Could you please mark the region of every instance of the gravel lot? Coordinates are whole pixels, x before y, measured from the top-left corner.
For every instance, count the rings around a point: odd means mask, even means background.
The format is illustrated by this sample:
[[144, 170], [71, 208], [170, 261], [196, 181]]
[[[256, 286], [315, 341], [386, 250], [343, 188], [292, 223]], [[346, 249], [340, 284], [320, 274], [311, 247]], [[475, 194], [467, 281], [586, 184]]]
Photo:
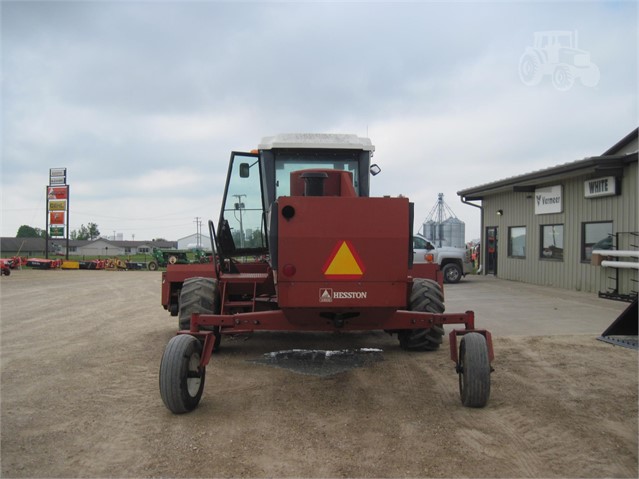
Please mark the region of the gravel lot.
[[[583, 293], [565, 292], [476, 276], [446, 288], [448, 312], [476, 309], [478, 326], [493, 330], [496, 357], [489, 406], [477, 411], [461, 406], [447, 343], [436, 353], [405, 353], [394, 338], [382, 333], [344, 334], [263, 334], [223, 341], [223, 351], [212, 359], [200, 408], [189, 414], [174, 416], [164, 407], [158, 392], [158, 370], [163, 348], [174, 333], [177, 321], [160, 306], [160, 274], [148, 272], [50, 271], [23, 270], [0, 279], [1, 347], [1, 477], [638, 477], [638, 351], [608, 345], [595, 339], [626, 305]], [[382, 360], [328, 376], [304, 374], [255, 362], [267, 353], [298, 348], [328, 350], [370, 348], [382, 349]]]

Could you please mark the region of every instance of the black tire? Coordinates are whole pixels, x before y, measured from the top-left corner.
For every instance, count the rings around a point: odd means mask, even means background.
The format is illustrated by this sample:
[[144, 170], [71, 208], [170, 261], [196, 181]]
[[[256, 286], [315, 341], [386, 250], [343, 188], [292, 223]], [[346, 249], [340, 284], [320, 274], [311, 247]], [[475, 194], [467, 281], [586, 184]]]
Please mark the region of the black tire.
[[462, 279], [463, 273], [462, 268], [458, 264], [454, 263], [449, 263], [444, 266], [442, 270], [444, 278], [444, 282], [452, 284], [457, 283]]
[[458, 370], [459, 376], [459, 385], [462, 404], [467, 407], [479, 408], [483, 407], [487, 404], [490, 394], [490, 376], [491, 370], [486, 339], [481, 333], [468, 333], [463, 336], [460, 342]]
[[197, 407], [202, 396], [205, 380], [205, 368], [199, 367], [202, 351], [202, 345], [198, 339], [189, 335], [177, 335], [170, 340], [165, 349], [160, 365], [159, 384], [161, 397], [166, 407], [175, 414], [181, 414], [191, 411]]
[[148, 266], [147, 266], [150, 271], [156, 271], [158, 268], [158, 263], [154, 261], [152, 261], [148, 263]]
[[[414, 311], [437, 313], [443, 313], [445, 310], [442, 291], [437, 282], [431, 280], [419, 278], [415, 278], [413, 281], [412, 291], [410, 297], [409, 310]], [[444, 328], [440, 326], [434, 326], [427, 329], [404, 330], [398, 331], [398, 337], [401, 347], [406, 350], [413, 351], [430, 351], [437, 350], [442, 342], [444, 332]]]
[[192, 313], [211, 314], [215, 314], [219, 312], [219, 300], [218, 283], [216, 279], [199, 277], [192, 277], [185, 280], [182, 286], [179, 297], [179, 329], [190, 329], [190, 321]]

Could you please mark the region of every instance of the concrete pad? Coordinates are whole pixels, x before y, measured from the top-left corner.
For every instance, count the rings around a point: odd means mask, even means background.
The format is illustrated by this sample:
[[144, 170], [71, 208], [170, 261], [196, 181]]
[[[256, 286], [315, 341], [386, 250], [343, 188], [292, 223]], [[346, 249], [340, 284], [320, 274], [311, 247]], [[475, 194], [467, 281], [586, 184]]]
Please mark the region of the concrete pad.
[[495, 336], [537, 336], [587, 334], [598, 336], [628, 307], [629, 303], [599, 298], [597, 294], [580, 292], [505, 280], [489, 275], [467, 275], [460, 283], [444, 285], [446, 312], [460, 312], [471, 310], [475, 312], [477, 328], [487, 329]]

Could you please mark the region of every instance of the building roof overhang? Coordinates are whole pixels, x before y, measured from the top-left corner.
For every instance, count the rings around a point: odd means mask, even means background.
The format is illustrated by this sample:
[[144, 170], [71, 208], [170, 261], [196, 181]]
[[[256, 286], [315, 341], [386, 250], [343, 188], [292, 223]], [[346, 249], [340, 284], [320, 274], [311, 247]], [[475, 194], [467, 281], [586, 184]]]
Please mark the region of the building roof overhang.
[[478, 200], [496, 194], [510, 192], [531, 192], [540, 187], [580, 176], [598, 175], [622, 177], [625, 166], [638, 161], [638, 152], [616, 155], [605, 155], [588, 158], [520, 175], [458, 191], [457, 195], [466, 201]]

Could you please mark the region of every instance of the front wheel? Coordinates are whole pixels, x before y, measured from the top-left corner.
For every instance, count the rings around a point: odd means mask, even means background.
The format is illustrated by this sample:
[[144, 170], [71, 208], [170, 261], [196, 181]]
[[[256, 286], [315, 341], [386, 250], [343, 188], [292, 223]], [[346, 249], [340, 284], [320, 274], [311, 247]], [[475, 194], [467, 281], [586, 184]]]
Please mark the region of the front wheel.
[[490, 377], [491, 369], [486, 339], [481, 333], [468, 333], [463, 336], [460, 342], [458, 369], [460, 395], [463, 406], [478, 408], [483, 407], [487, 404], [490, 394]]
[[170, 340], [166, 347], [161, 361], [159, 378], [160, 394], [166, 407], [175, 414], [179, 414], [189, 412], [196, 408], [202, 396], [205, 380], [205, 368], [200, 366], [202, 350], [202, 345], [195, 337], [188, 335], [177, 335]]
[[150, 271], [154, 271], [158, 270], [158, 263], [154, 261], [150, 261], [147, 266]]

